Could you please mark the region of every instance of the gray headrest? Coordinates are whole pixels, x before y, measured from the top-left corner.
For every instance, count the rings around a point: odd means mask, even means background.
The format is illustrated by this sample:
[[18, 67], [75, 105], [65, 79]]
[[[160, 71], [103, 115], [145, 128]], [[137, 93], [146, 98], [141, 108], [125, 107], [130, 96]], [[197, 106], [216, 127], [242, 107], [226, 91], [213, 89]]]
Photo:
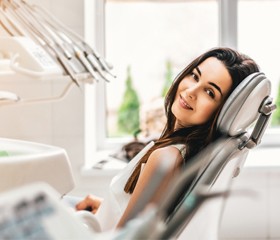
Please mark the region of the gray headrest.
[[231, 94], [226, 101], [218, 117], [217, 124], [217, 130], [230, 136], [234, 136], [246, 131], [247, 128], [256, 120], [259, 115], [259, 111], [258, 110], [261, 104], [268, 95], [269, 97], [271, 90], [271, 83], [262, 72], [258, 72], [250, 75], [243, 80], [236, 88]]

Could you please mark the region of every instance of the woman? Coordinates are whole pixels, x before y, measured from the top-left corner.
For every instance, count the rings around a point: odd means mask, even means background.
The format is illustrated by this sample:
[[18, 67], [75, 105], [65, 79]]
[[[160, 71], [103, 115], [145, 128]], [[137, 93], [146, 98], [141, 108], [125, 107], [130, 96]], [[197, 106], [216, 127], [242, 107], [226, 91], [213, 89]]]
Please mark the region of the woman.
[[[244, 78], [253, 73], [259, 71], [257, 64], [250, 58], [230, 48], [214, 48], [203, 54], [190, 63], [175, 79], [165, 99], [165, 109], [167, 117], [167, 123], [160, 138], [154, 144], [144, 155], [138, 162], [129, 176], [125, 176], [126, 181], [123, 187], [122, 195], [130, 196], [120, 202], [122, 206], [117, 227], [122, 227], [139, 197], [148, 185], [152, 177], [155, 170], [161, 161], [167, 161], [170, 167], [170, 169], [160, 187], [153, 197], [153, 202], [157, 203], [169, 182], [179, 168], [183, 165], [193, 156], [206, 146], [217, 138], [218, 134], [215, 130], [216, 119], [225, 101], [230, 94]], [[76, 206], [77, 210], [87, 209], [89, 206], [94, 214], [97, 210], [101, 203], [100, 199], [92, 196], [88, 196]]]

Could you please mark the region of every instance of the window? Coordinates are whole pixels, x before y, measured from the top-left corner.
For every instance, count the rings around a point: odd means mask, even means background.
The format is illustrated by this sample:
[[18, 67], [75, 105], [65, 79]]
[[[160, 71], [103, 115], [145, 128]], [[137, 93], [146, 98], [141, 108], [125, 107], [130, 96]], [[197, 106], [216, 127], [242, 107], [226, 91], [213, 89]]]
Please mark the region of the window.
[[259, 0], [239, 0], [238, 5], [238, 49], [245, 52], [254, 59], [255, 59], [269, 78], [272, 82], [273, 97], [276, 97], [279, 83], [280, 75], [279, 61], [280, 49], [280, 30], [277, 26], [280, 21], [279, 8], [280, 10], [280, 0], [265, 0], [267, 1]]
[[[86, 134], [97, 136], [96, 144], [98, 150], [111, 148], [130, 140], [133, 133], [125, 133], [118, 130], [118, 112], [122, 103], [129, 69], [133, 87], [136, 93], [141, 106], [147, 106], [151, 108], [159, 101], [165, 83], [168, 82], [167, 74], [173, 79], [186, 64], [199, 54], [212, 47], [222, 45], [237, 48], [255, 59], [272, 82], [273, 97], [276, 98], [280, 75], [277, 64], [280, 48], [277, 44], [280, 37], [279, 31], [276, 26], [280, 19], [277, 10], [280, 6], [280, 0], [225, 0], [221, 1], [215, 0], [179, 0], [175, 1], [167, 0], [135, 0], [131, 1], [119, 0], [96, 0], [95, 12], [88, 15], [96, 16], [96, 44], [98, 48], [114, 66], [114, 72], [118, 78], [113, 80], [109, 84], [101, 83], [96, 84], [97, 94], [94, 111], [96, 116], [96, 129], [92, 131], [88, 129]], [[271, 142], [279, 144], [279, 131], [273, 127], [273, 134], [266, 134]]]
[[[280, 29], [276, 26], [280, 20], [279, 10], [280, 8], [280, 0], [238, 0], [238, 45], [239, 50], [245, 52], [250, 56], [257, 61], [261, 68], [261, 69], [272, 82], [272, 95], [275, 101], [280, 98], [279, 86], [280, 82], [280, 70], [279, 66], [280, 44]], [[275, 118], [272, 119], [272, 123], [265, 140], [270, 142], [270, 144], [280, 144], [279, 129], [279, 118], [276, 122], [276, 116], [274, 111]], [[266, 138], [270, 136], [270, 139]]]
[[[156, 131], [161, 131], [159, 122], [155, 125], [150, 126], [146, 124], [149, 120], [147, 116], [152, 109], [158, 106], [163, 106], [162, 99], [165, 85], [169, 83], [193, 58], [205, 50], [218, 45], [219, 40], [218, 29], [218, 6], [217, 1], [143, 1], [125, 1], [107, 0], [105, 4], [105, 44], [106, 58], [114, 64], [114, 71], [118, 78], [106, 85], [106, 91], [107, 115], [106, 120], [107, 138], [132, 137], [137, 128], [127, 125], [136, 119], [132, 119], [122, 127], [120, 122], [121, 118], [121, 112], [120, 107], [124, 102], [124, 93], [126, 89], [126, 81], [129, 73], [131, 79], [133, 88], [139, 101], [140, 106], [140, 128], [143, 130], [142, 135], [153, 134], [151, 128]], [[156, 125], [160, 129], [153, 129]], [[154, 113], [160, 115], [159, 111]]]

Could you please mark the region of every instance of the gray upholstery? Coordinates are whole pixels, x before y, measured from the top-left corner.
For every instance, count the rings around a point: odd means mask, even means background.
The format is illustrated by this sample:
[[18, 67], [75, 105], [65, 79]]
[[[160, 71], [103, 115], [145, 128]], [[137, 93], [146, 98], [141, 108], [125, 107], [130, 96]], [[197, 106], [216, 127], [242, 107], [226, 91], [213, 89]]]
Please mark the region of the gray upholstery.
[[231, 94], [225, 103], [219, 115], [217, 122], [217, 128], [222, 132], [230, 136], [235, 136], [245, 131], [257, 118], [259, 114], [258, 109], [261, 104], [266, 97], [269, 96], [271, 90], [271, 86], [270, 82], [263, 73], [258, 72], [252, 74], [243, 80]]

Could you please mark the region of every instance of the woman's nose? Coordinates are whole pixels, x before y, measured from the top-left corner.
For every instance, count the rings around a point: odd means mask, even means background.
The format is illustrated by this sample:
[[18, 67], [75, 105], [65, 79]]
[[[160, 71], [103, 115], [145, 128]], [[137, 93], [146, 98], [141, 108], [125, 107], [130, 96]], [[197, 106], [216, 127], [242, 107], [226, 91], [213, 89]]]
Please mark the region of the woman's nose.
[[198, 89], [197, 85], [193, 85], [189, 87], [185, 90], [186, 97], [191, 99], [194, 100], [198, 97], [197, 96]]

